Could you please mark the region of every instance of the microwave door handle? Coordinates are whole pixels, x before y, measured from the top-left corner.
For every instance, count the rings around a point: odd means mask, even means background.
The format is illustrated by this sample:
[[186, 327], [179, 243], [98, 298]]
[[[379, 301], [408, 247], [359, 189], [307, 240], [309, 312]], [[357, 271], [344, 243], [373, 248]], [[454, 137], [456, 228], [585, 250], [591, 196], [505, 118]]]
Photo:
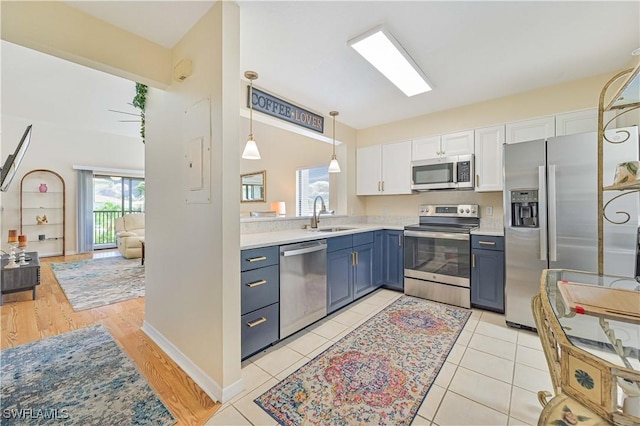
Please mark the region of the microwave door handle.
[[458, 179], [457, 181], [458, 175], [458, 163], [456, 162], [452, 162], [452, 167], [453, 177], [452, 181], [454, 184], [458, 183]]

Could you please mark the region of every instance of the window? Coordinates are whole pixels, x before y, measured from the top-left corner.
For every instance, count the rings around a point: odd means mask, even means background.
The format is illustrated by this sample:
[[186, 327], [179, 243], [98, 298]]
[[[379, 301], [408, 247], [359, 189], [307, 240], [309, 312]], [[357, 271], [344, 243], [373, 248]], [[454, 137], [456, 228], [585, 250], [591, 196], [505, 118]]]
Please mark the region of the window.
[[143, 178], [137, 178], [113, 176], [103, 176], [95, 175], [93, 179], [94, 195], [94, 248], [100, 248], [115, 247], [115, 219], [127, 213], [144, 212], [145, 192], [145, 182]]
[[[328, 166], [321, 166], [301, 169], [296, 170], [296, 216], [311, 216], [313, 213], [313, 203], [316, 196], [321, 196], [328, 211], [330, 209], [329, 202], [330, 189], [329, 180]], [[321, 207], [321, 203], [317, 203], [317, 212]]]

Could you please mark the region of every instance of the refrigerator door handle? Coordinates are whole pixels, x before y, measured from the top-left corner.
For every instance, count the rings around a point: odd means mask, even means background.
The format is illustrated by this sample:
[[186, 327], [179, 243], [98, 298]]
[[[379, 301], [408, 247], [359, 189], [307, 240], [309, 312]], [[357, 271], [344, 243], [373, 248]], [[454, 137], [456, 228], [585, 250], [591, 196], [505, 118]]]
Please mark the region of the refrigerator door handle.
[[547, 260], [547, 209], [546, 202], [547, 198], [546, 195], [546, 173], [545, 166], [538, 166], [538, 180], [539, 202], [539, 206], [538, 210], [539, 220], [540, 246], [540, 250], [539, 254], [540, 260], [545, 261]]
[[557, 261], [557, 210], [556, 187], [556, 165], [549, 165], [549, 176], [548, 181], [549, 185], [548, 190], [548, 210], [549, 250], [549, 260], [554, 262]]

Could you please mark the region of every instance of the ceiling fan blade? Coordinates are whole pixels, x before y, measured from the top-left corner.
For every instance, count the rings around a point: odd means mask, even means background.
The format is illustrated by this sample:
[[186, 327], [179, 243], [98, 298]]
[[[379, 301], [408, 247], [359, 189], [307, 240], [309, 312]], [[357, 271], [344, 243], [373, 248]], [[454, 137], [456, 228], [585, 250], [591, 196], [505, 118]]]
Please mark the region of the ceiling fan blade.
[[138, 113], [132, 113], [128, 112], [120, 111], [109, 109], [108, 110], [108, 111], [117, 113], [129, 115], [136, 116], [140, 116], [140, 114]]

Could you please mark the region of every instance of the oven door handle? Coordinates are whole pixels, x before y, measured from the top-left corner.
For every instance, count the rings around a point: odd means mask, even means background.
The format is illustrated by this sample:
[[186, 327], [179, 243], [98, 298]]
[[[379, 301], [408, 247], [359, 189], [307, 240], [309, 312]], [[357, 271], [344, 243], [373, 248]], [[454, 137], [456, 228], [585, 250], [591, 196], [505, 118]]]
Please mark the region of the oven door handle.
[[419, 237], [444, 239], [457, 240], [469, 240], [471, 235], [464, 233], [447, 233], [439, 232], [417, 231], [410, 231], [404, 230], [404, 237]]

